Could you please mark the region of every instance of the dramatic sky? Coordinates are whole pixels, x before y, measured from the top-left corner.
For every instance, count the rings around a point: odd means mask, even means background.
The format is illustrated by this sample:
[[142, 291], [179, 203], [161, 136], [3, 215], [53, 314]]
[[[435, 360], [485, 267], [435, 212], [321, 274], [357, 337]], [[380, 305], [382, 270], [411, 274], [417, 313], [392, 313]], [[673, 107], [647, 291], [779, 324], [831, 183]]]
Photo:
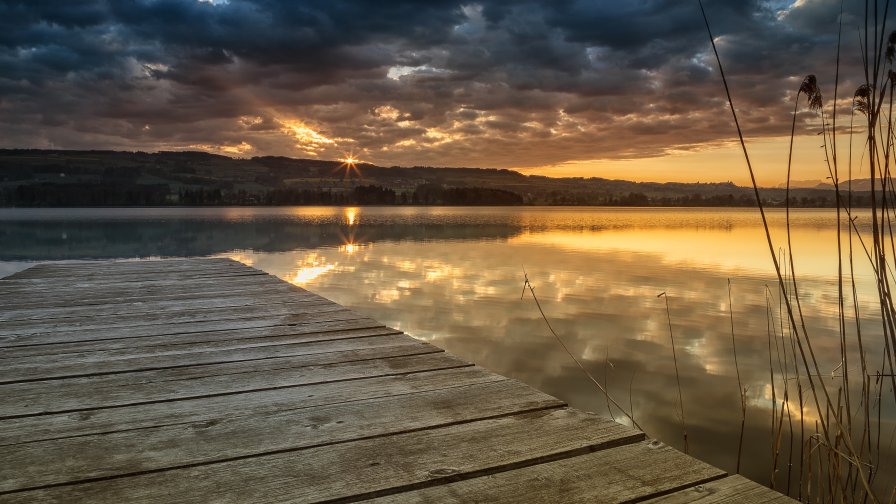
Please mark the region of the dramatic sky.
[[[236, 156], [279, 155], [336, 159], [349, 153], [375, 164], [498, 167], [551, 175], [599, 176], [640, 180], [747, 181], [746, 167], [733, 141], [736, 137], [717, 68], [696, 0], [561, 0], [538, 2], [499, 0], [466, 1], [448, 0], [0, 0], [0, 147], [146, 150], [204, 150]], [[782, 181], [794, 94], [806, 73], [817, 73], [828, 105], [832, 94], [840, 0], [705, 0], [705, 5], [750, 145], [754, 148], [761, 183]], [[800, 107], [795, 178], [824, 179], [818, 116]], [[848, 122], [849, 100], [858, 82], [860, 1], [845, 0], [842, 120]]]

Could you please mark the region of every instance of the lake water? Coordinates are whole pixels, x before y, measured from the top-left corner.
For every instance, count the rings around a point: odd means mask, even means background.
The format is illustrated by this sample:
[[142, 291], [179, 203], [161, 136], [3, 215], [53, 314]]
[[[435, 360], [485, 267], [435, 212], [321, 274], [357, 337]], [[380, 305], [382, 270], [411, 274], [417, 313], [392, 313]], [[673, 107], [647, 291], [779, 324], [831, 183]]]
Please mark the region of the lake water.
[[[525, 269], [550, 323], [575, 355], [652, 436], [682, 449], [678, 396], [664, 292], [668, 297], [691, 454], [734, 473], [740, 426], [740, 401], [732, 351], [730, 312], [732, 308], [741, 379], [747, 390], [747, 420], [741, 473], [768, 485], [772, 459], [769, 319], [780, 337], [778, 290], [758, 211], [753, 209], [469, 208], [398, 207], [326, 208], [290, 208], [36, 209], [0, 209], [0, 277], [23, 268], [32, 262], [79, 259], [215, 256], [230, 257], [313, 291], [499, 373], [520, 380], [569, 402], [572, 406], [609, 415], [606, 400], [552, 337], [529, 292], [521, 297]], [[802, 305], [824, 375], [837, 371], [840, 357], [837, 316], [836, 216], [831, 210], [801, 210], [793, 212], [793, 241]], [[855, 239], [856, 277], [866, 350], [878, 369], [882, 354], [876, 289], [859, 241]], [[890, 400], [882, 412], [882, 443], [886, 461], [896, 414]], [[776, 244], [783, 247], [784, 213], [772, 210], [769, 218]], [[779, 468], [786, 473], [789, 440], [785, 436]], [[806, 406], [806, 427], [814, 432], [814, 411]], [[855, 220], [867, 239], [867, 213]], [[777, 374], [775, 391], [779, 409], [783, 386]], [[779, 342], [775, 340], [771, 349], [776, 374]], [[733, 303], [727, 302], [730, 278]]]

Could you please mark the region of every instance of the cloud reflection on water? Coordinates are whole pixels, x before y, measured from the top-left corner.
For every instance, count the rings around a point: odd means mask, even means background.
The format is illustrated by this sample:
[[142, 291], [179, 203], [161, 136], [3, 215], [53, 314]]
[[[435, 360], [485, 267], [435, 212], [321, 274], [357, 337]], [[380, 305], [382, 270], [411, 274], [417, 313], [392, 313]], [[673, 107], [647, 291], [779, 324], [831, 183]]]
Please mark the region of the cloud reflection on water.
[[[692, 453], [733, 471], [740, 414], [731, 343], [726, 280], [731, 277], [738, 355], [749, 406], [743, 472], [760, 481], [768, 481], [771, 448], [769, 432], [771, 401], [766, 285], [777, 295], [767, 248], [759, 226], [698, 227], [676, 226], [661, 228], [650, 225], [591, 230], [551, 229], [531, 231], [500, 239], [382, 242], [273, 254], [258, 254], [255, 266], [290, 280], [311, 258], [328, 269], [302, 285], [467, 359], [561, 397], [574, 406], [607, 414], [605, 401], [551, 337], [530, 298], [520, 300], [524, 265], [552, 325], [595, 377], [607, 379], [611, 391], [622, 404], [632, 403], [637, 419], [649, 433], [681, 448], [677, 398], [665, 306], [657, 294], [665, 291], [669, 294]], [[836, 284], [832, 282], [836, 267], [836, 231], [819, 226], [816, 215], [807, 225], [795, 227], [793, 236], [804, 307], [822, 370], [832, 371], [839, 362]], [[866, 334], [874, 334], [874, 299], [868, 272], [862, 269], [859, 282]], [[773, 324], [779, 325], [777, 302], [773, 299]], [[812, 409], [805, 408], [807, 425], [814, 425]], [[779, 404], [783, 391], [779, 383], [776, 394]]]

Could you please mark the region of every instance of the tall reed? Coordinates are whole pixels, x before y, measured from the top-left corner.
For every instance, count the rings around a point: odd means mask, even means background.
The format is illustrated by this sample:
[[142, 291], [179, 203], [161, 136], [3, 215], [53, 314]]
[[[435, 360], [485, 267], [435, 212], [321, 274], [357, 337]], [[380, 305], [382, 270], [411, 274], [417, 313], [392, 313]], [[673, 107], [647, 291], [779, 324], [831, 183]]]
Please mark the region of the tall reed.
[[[524, 278], [524, 282], [521, 295], [521, 300], [528, 289], [543, 320], [546, 324], [549, 331], [559, 344], [585, 375], [605, 396], [607, 401], [618, 409], [631, 423], [635, 427], [640, 430], [644, 430], [634, 418], [632, 414], [624, 408], [612, 397], [607, 388], [596, 379], [594, 377], [567, 346], [561, 337], [556, 333], [543, 309], [539, 300], [524, 268], [523, 270]], [[612, 417], [612, 409], [610, 412]]]
[[732, 342], [732, 348], [734, 359], [734, 365], [737, 378], [738, 388], [741, 401], [741, 418], [740, 433], [738, 441], [738, 445], [736, 467], [736, 472], [740, 473], [743, 443], [746, 418], [746, 391], [741, 380], [740, 369], [737, 358], [737, 351], [734, 324], [734, 320], [731, 290], [731, 282], [728, 278], [728, 304], [730, 319]]
[[684, 445], [684, 453], [687, 454], [689, 450], [687, 426], [684, 409], [681, 383], [676, 352], [675, 342], [673, 334], [671, 315], [669, 304], [669, 298], [666, 292], [662, 292], [656, 297], [664, 297], [666, 310], [672, 350], [673, 360], [678, 391], [680, 412], [680, 420], [682, 429]]

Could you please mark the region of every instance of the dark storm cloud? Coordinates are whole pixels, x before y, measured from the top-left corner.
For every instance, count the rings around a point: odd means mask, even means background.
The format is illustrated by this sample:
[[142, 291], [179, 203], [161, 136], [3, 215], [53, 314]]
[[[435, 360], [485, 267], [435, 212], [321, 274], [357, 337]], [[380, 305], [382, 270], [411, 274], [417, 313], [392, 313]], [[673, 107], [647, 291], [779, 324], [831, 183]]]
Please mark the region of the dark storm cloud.
[[[562, 0], [552, 2], [458, 1], [114, 0], [0, 2], [0, 131], [2, 147], [118, 148], [147, 150], [202, 147], [242, 155], [269, 154], [338, 156], [349, 149], [382, 164], [535, 166], [587, 159], [655, 156], [672, 149], [731, 139], [733, 132], [697, 2], [670, 0], [606, 1]], [[840, 3], [833, 0], [776, 1], [707, 0], [705, 4], [748, 132], [757, 136], [788, 133], [790, 101], [804, 74], [814, 72], [830, 87]], [[852, 46], [860, 12], [847, 4], [843, 73], [857, 76], [858, 50]], [[813, 114], [802, 114], [803, 123], [818, 121]], [[857, 81], [846, 81], [844, 89], [855, 89]]]

